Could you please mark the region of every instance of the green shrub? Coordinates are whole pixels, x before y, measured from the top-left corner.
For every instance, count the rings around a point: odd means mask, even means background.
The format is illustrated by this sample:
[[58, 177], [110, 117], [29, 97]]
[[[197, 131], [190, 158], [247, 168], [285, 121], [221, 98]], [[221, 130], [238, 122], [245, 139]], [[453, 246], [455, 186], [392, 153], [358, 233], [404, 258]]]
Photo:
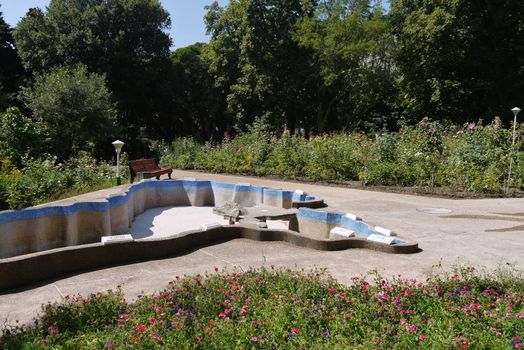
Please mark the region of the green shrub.
[[[503, 194], [507, 186], [510, 158], [514, 159], [510, 187], [521, 189], [524, 183], [524, 157], [521, 151], [523, 144], [522, 138], [518, 138], [515, 146], [511, 147], [511, 130], [500, 127], [500, 121], [496, 120], [491, 125], [483, 126], [481, 122], [467, 124], [461, 127], [431, 121], [426, 118], [414, 126], [403, 125], [398, 133], [384, 131], [373, 135], [358, 133], [325, 134], [307, 139], [299, 135], [290, 135], [287, 131], [281, 135], [269, 134], [257, 126], [234, 138], [225, 138], [222, 143], [200, 145], [191, 139], [176, 139], [170, 147], [164, 147], [162, 159], [166, 164], [185, 169], [200, 169], [208, 171], [260, 175], [275, 175], [290, 178], [305, 178], [316, 181], [351, 181], [358, 180], [367, 185], [445, 187], [455, 191], [461, 191]], [[518, 135], [522, 135], [522, 128], [517, 128]]]
[[195, 160], [202, 147], [191, 138], [183, 137], [174, 140], [171, 144], [167, 145], [161, 143], [153, 147], [158, 150], [160, 154], [160, 163], [163, 165], [181, 169], [195, 169]]
[[69, 159], [66, 163], [58, 163], [56, 157], [48, 156], [40, 159], [22, 158], [22, 165], [19, 169], [13, 166], [9, 161], [5, 160], [0, 168], [0, 209], [20, 209], [69, 196], [80, 194], [112, 186], [114, 179], [114, 171], [111, 166], [103, 162], [98, 163], [86, 153], [80, 153], [78, 157]]
[[270, 141], [271, 149], [270, 153], [268, 155], [265, 167], [268, 174], [292, 178], [302, 177], [306, 176], [305, 171], [306, 159], [308, 155], [308, 143], [302, 136], [292, 135], [285, 133], [280, 137], [273, 136]]
[[44, 128], [42, 124], [26, 116], [16, 107], [9, 107], [4, 113], [0, 114], [0, 159], [8, 159], [16, 165], [20, 165], [23, 156], [36, 157], [40, 156], [44, 143]]

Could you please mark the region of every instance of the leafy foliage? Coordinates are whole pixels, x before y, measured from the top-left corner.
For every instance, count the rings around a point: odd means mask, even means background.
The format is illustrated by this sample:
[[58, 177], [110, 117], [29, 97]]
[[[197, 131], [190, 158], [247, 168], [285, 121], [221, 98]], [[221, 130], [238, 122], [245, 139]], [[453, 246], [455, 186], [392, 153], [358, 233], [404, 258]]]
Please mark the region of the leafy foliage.
[[[174, 96], [177, 120], [176, 134], [190, 135], [202, 141], [221, 138], [220, 130], [228, 129], [229, 122], [225, 115], [226, 104], [221, 98], [220, 90], [214, 85], [215, 81], [209, 71], [209, 65], [204, 53], [208, 44], [198, 43], [187, 47], [175, 50], [171, 55], [175, 78], [173, 83], [175, 88]], [[172, 134], [165, 136], [172, 137]]]
[[303, 47], [312, 48], [313, 64], [319, 69], [314, 73], [319, 75], [318, 90], [314, 92], [316, 104], [315, 109], [315, 123], [317, 131], [362, 128], [379, 128], [385, 125], [395, 127], [393, 119], [395, 115], [397, 89], [393, 58], [394, 39], [390, 34], [390, 27], [379, 1], [373, 5], [370, 0], [346, 1], [323, 0], [308, 5], [316, 15], [301, 18], [294, 35], [295, 40]]
[[38, 9], [32, 9], [19, 23], [14, 33], [19, 54], [26, 68], [30, 71], [41, 75], [58, 66], [84, 64], [89, 72], [104, 74], [118, 110], [118, 121], [124, 128], [124, 135], [131, 147], [140, 147], [140, 138], [152, 137], [167, 137], [173, 130], [169, 128], [172, 88], [171, 81], [172, 73], [169, 57], [170, 37], [163, 31], [171, 25], [168, 12], [163, 8], [158, 0], [113, 0], [107, 1], [51, 0], [45, 13]]
[[[81, 152], [78, 157], [69, 159], [61, 164], [57, 158], [47, 155], [40, 158], [22, 158], [22, 164], [17, 168], [8, 160], [3, 160], [0, 164], [0, 210], [9, 209], [20, 209], [55, 200], [109, 187], [114, 183], [114, 171], [110, 165], [104, 162], [98, 162], [86, 153]], [[125, 165], [125, 156], [122, 161]], [[125, 171], [123, 176], [127, 177]]]
[[522, 276], [517, 273], [482, 275], [469, 268], [458, 269], [454, 274], [432, 275], [424, 281], [399, 277], [387, 280], [377, 275], [372, 283], [364, 276], [355, 276], [349, 286], [342, 285], [323, 271], [302, 271], [266, 269], [220, 273], [213, 274], [178, 277], [156, 295], [141, 297], [134, 303], [126, 302], [120, 290], [86, 296], [66, 296], [63, 302], [43, 306], [43, 315], [36, 320], [34, 326], [5, 328], [0, 343], [6, 349], [30, 348], [37, 349], [57, 348], [94, 349], [144, 349], [226, 349], [264, 348], [308, 349], [385, 348], [392, 349], [463, 348], [520, 348], [524, 345], [522, 340], [524, 309]]
[[78, 65], [72, 68], [65, 67], [55, 68], [48, 73], [37, 77], [33, 88], [27, 88], [22, 91], [23, 98], [28, 108], [32, 111], [34, 116], [44, 127], [49, 140], [49, 151], [63, 159], [76, 154], [81, 150], [95, 151], [101, 148], [101, 142], [107, 142], [109, 137], [113, 135], [115, 130], [115, 112], [108, 89], [106, 88], [104, 76], [96, 74], [88, 74], [86, 66]]
[[15, 97], [20, 85], [21, 85], [25, 76], [22, 65], [17, 53], [12, 34], [12, 30], [8, 24], [4, 21], [1, 11], [0, 13], [0, 86], [0, 113], [9, 106], [17, 104]]
[[37, 157], [41, 154], [44, 144], [45, 139], [42, 124], [31, 119], [22, 114], [18, 108], [14, 107], [10, 107], [4, 113], [0, 114], [0, 159], [5, 159], [16, 165], [20, 165], [23, 156]]
[[490, 4], [468, 0], [452, 0], [448, 1], [428, 0], [421, 1], [405, 0], [392, 0], [390, 17], [398, 44], [395, 61], [402, 75], [403, 103], [407, 115], [414, 121], [424, 115], [437, 119], [450, 119], [461, 124], [470, 119], [500, 115], [506, 122], [511, 115], [509, 108], [521, 101], [520, 92], [524, 87], [524, 44], [518, 38], [522, 37], [524, 29], [523, 20], [524, 4], [518, 1], [506, 0], [496, 4]]
[[[323, 134], [306, 139], [302, 136], [285, 133], [279, 135], [254, 128], [232, 139], [227, 138], [220, 144], [207, 144], [198, 146], [194, 140], [180, 139], [173, 142], [172, 146], [161, 148], [162, 162], [170, 166], [188, 169], [200, 169], [217, 172], [241, 173], [256, 175], [276, 175], [291, 178], [332, 181], [360, 181], [366, 185], [415, 186], [428, 188], [443, 187], [456, 191], [488, 193], [503, 193], [508, 185], [520, 190], [524, 183], [521, 160], [522, 137], [513, 150], [511, 143], [511, 131], [502, 127], [499, 119], [484, 127], [481, 122], [468, 123], [460, 127], [424, 119], [414, 127], [403, 125], [398, 133], [385, 131], [372, 134], [356, 133], [343, 133]], [[509, 159], [513, 153], [516, 172], [508, 184]], [[517, 132], [522, 136], [522, 128]]]

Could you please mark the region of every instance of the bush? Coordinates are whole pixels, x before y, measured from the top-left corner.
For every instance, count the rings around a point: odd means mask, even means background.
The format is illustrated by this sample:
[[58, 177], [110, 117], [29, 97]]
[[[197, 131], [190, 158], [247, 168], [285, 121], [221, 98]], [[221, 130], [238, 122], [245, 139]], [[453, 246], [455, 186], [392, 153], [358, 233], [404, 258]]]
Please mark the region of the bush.
[[69, 196], [76, 195], [112, 186], [114, 179], [114, 170], [105, 162], [98, 163], [87, 154], [82, 153], [76, 158], [70, 158], [67, 162], [59, 163], [56, 157], [47, 156], [39, 159], [27, 158], [22, 158], [22, 165], [19, 169], [13, 166], [8, 160], [4, 160], [0, 169], [0, 209], [20, 209]]
[[35, 121], [23, 115], [17, 107], [12, 107], [7, 109], [4, 113], [0, 114], [0, 159], [8, 159], [15, 164], [20, 165], [23, 156], [36, 157], [41, 155], [42, 150], [44, 143], [44, 134], [42, 124]]
[[[524, 156], [519, 151], [522, 147], [522, 137], [512, 149], [511, 142], [511, 131], [501, 127], [498, 120], [484, 127], [481, 122], [469, 123], [460, 127], [424, 119], [415, 126], [403, 125], [398, 133], [384, 131], [371, 136], [362, 133], [340, 134], [325, 134], [307, 139], [299, 135], [291, 135], [287, 132], [279, 136], [255, 128], [232, 139], [226, 138], [222, 143], [215, 145], [210, 144], [200, 145], [191, 139], [178, 139], [163, 151], [162, 161], [168, 165], [185, 169], [200, 169], [215, 172], [238, 173], [256, 175], [274, 175], [290, 178], [304, 178], [316, 181], [353, 181], [358, 180], [367, 185], [442, 187], [455, 191], [462, 191], [500, 194], [505, 192], [510, 160], [513, 156], [513, 172], [510, 185], [515, 189], [522, 189], [524, 182]], [[517, 130], [522, 135], [522, 127]]]

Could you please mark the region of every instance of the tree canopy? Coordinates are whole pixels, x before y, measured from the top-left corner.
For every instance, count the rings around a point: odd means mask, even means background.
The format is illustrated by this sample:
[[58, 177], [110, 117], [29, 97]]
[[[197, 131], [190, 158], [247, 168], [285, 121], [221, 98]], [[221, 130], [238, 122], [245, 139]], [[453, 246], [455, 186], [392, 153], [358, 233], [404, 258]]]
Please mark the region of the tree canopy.
[[508, 120], [511, 115], [508, 108], [523, 102], [524, 72], [524, 1], [505, 0], [494, 3], [488, 1], [458, 0], [441, 1], [435, 0], [393, 0], [390, 16], [393, 35], [397, 43], [395, 54], [395, 61], [402, 77], [403, 103], [406, 112], [412, 119], [425, 115], [437, 119], [449, 119], [460, 122], [483, 117], [489, 119], [499, 115]]
[[86, 150], [96, 154], [98, 150], [103, 149], [103, 142], [109, 143], [109, 137], [114, 134], [116, 125], [115, 120], [115, 111], [110, 98], [110, 93], [105, 84], [104, 76], [94, 73], [88, 74], [86, 66], [79, 64], [71, 68], [66, 66], [53, 68], [48, 72], [37, 76], [34, 86], [23, 90], [22, 95], [27, 107], [32, 111], [34, 118], [44, 126], [44, 131], [49, 141], [49, 150], [64, 159], [77, 153], [81, 150]]
[[117, 105], [119, 122], [123, 127], [124, 137], [133, 140], [148, 136], [159, 137], [167, 137], [165, 123], [168, 119], [172, 92], [169, 78], [172, 73], [169, 58], [171, 40], [165, 31], [170, 25], [170, 14], [163, 8], [158, 0], [52, 0], [45, 12], [39, 9], [31, 9], [21, 20], [14, 33], [19, 53], [26, 69], [34, 73], [42, 73], [57, 66], [67, 65], [84, 64], [90, 72], [105, 74], [109, 88]]
[[[171, 40], [166, 31], [171, 22], [169, 14], [157, 0], [51, 0], [46, 10], [31, 9], [22, 19], [13, 32], [0, 16], [0, 110], [16, 104], [21, 85], [25, 84], [24, 98], [29, 109], [21, 109], [21, 113], [33, 112], [32, 119], [46, 121], [50, 137], [60, 138], [60, 130], [51, 132], [52, 120], [57, 120], [57, 106], [70, 104], [62, 116], [66, 123], [79, 118], [72, 113], [75, 103], [82, 113], [100, 108], [95, 99], [85, 99], [94, 106], [83, 105], [58, 85], [51, 85], [53, 91], [44, 91], [43, 81], [57, 79], [60, 71], [65, 82], [82, 66], [81, 80], [88, 84], [83, 94], [97, 84], [103, 91], [105, 110], [116, 109], [115, 125], [119, 131], [118, 138], [126, 139], [127, 149], [134, 159], [144, 155], [151, 140], [171, 140], [176, 137], [190, 135], [201, 141], [219, 141], [224, 135], [249, 129], [250, 124], [264, 125], [273, 131], [310, 134], [337, 131], [396, 129], [400, 123], [415, 123], [424, 118], [462, 123], [481, 118], [488, 121], [499, 115], [505, 124], [512, 120], [509, 108], [523, 103], [524, 76], [524, 1], [502, 0], [496, 4], [471, 0], [390, 0], [387, 12], [381, 0], [231, 0], [224, 7], [215, 2], [208, 6], [204, 21], [211, 40], [170, 52]], [[73, 101], [51, 100], [44, 106], [44, 96], [54, 93]], [[70, 153], [84, 146], [70, 142]], [[35, 103], [39, 98], [42, 102], [36, 110]]]
[[17, 104], [15, 97], [20, 86], [23, 83], [24, 73], [22, 65], [17, 53], [12, 33], [12, 28], [4, 21], [1, 11], [0, 14], [0, 93], [0, 112], [10, 105]]

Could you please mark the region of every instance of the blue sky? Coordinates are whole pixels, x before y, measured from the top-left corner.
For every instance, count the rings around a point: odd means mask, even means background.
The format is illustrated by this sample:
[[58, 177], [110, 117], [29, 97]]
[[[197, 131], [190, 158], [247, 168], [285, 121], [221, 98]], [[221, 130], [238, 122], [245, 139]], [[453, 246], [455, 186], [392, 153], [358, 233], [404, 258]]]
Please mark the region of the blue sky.
[[[204, 6], [211, 4], [213, 0], [161, 0], [164, 7], [171, 15], [172, 25], [170, 33], [175, 48], [185, 47], [196, 42], [208, 41], [205, 35], [205, 27], [203, 19], [205, 13]], [[12, 26], [15, 26], [18, 22], [25, 14], [29, 8], [35, 7], [39, 7], [43, 9], [48, 5], [49, 0], [0, 0], [1, 5], [0, 10], [3, 14], [4, 20]], [[228, 4], [228, 0], [217, 0], [222, 5]]]
[[[208, 40], [205, 34], [205, 27], [203, 19], [205, 13], [204, 6], [211, 4], [213, 0], [160, 0], [166, 10], [170, 12], [172, 23], [170, 34], [173, 41], [173, 48], [178, 48], [187, 46], [196, 42], [207, 42]], [[49, 4], [49, 0], [0, 0], [1, 5], [0, 10], [3, 14], [4, 20], [13, 27], [17, 24], [21, 17], [23, 17], [29, 8], [35, 7], [39, 7], [43, 9]], [[230, 2], [227, 0], [217, 0], [223, 6]]]

